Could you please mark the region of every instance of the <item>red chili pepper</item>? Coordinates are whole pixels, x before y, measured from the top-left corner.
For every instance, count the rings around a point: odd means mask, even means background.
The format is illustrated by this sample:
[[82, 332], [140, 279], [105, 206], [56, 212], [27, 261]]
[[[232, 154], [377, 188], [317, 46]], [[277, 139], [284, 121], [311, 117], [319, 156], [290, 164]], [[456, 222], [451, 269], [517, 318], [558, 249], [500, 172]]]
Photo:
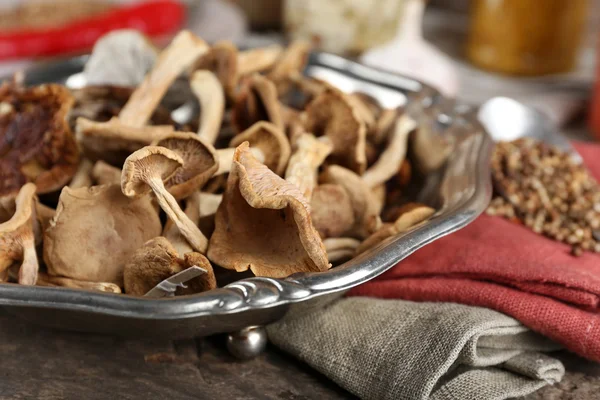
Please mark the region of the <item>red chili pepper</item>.
[[0, 59], [28, 58], [32, 57], [49, 56], [83, 51], [91, 48], [97, 39], [110, 31], [120, 29], [136, 29], [150, 36], [156, 36], [174, 32], [181, 27], [184, 19], [185, 9], [181, 3], [171, 0], [154, 0], [139, 4], [120, 7], [98, 16], [82, 19], [57, 28], [53, 28], [0, 33]]

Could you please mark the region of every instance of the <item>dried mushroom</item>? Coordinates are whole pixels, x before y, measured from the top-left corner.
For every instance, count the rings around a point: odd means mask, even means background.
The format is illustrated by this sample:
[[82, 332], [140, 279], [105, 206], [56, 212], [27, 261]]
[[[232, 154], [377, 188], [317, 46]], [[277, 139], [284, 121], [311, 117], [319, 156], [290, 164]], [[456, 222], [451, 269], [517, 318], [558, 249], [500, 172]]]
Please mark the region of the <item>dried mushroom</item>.
[[359, 114], [346, 95], [338, 90], [327, 89], [310, 102], [306, 110], [306, 131], [312, 133], [316, 136], [328, 136], [334, 146], [330, 158], [331, 163], [338, 164], [351, 170], [360, 175], [365, 171], [367, 163], [365, 150], [366, 140], [366, 127]]
[[238, 53], [237, 62], [238, 68], [237, 72], [238, 76], [248, 75], [253, 73], [260, 72], [270, 69], [277, 61], [283, 52], [283, 48], [278, 45], [271, 45], [265, 47], [246, 50]]
[[296, 148], [294, 153], [289, 160], [285, 175], [285, 179], [296, 186], [307, 200], [311, 199], [313, 190], [317, 183], [318, 169], [332, 150], [332, 146], [330, 140], [325, 137], [317, 139], [312, 134], [302, 134], [296, 141], [295, 146]]
[[35, 246], [35, 233], [37, 221], [35, 217], [36, 189], [35, 185], [31, 183], [26, 183], [19, 191], [15, 199], [15, 211], [11, 218], [6, 221], [0, 221], [0, 277], [6, 278], [9, 268], [16, 264], [20, 264], [18, 276], [18, 283], [25, 285], [35, 285], [37, 279], [39, 266]]
[[406, 156], [408, 145], [409, 134], [416, 128], [416, 122], [407, 115], [402, 115], [396, 122], [392, 136], [390, 138], [388, 146], [382, 153], [374, 165], [367, 170], [362, 177], [365, 183], [371, 187], [374, 187], [384, 183], [394, 176], [399, 170]]
[[240, 132], [246, 130], [258, 121], [267, 121], [272, 123], [279, 129], [283, 131], [285, 129], [280, 105], [276, 88], [273, 82], [260, 75], [256, 74], [247, 78], [243, 84], [236, 98], [231, 117], [233, 126]]
[[311, 199], [311, 214], [313, 225], [322, 238], [337, 237], [341, 236], [345, 233], [351, 231], [355, 224], [356, 218], [352, 202], [350, 196], [343, 186], [335, 184], [323, 184], [316, 187]]
[[266, 166], [278, 175], [283, 175], [291, 153], [291, 147], [288, 140], [283, 131], [273, 124], [265, 121], [261, 121], [256, 123], [246, 130], [235, 136], [230, 143], [230, 147], [237, 147], [242, 143], [247, 141], [254, 150], [259, 150], [262, 154], [263, 161]]
[[94, 181], [97, 185], [116, 184], [120, 184], [122, 171], [120, 169], [108, 164], [103, 161], [97, 161], [93, 166], [91, 172], [91, 176]]
[[275, 83], [277, 88], [278, 93], [283, 94], [287, 92], [291, 86], [291, 77], [300, 73], [301, 73], [306, 65], [311, 47], [310, 43], [300, 40], [296, 40], [289, 45], [283, 52], [271, 70], [268, 72], [267, 77]]
[[138, 296], [143, 296], [158, 284], [173, 275], [193, 266], [198, 266], [208, 272], [187, 282], [185, 287], [177, 288], [175, 295], [181, 295], [197, 293], [216, 288], [216, 280], [210, 262], [200, 253], [188, 253], [181, 257], [166, 238], [160, 236], [150, 240], [133, 253], [124, 270], [124, 287], [127, 294]]
[[174, 132], [153, 143], [154, 146], [158, 146], [166, 148], [172, 151], [181, 157], [183, 161], [183, 166], [176, 171], [165, 183], [170, 193], [177, 199], [182, 199], [187, 197], [202, 187], [215, 173], [219, 168], [217, 155], [213, 147], [195, 133], [179, 132]]
[[352, 229], [344, 234], [352, 237], [365, 238], [377, 230], [381, 224], [381, 220], [379, 216], [378, 203], [370, 189], [360, 177], [348, 169], [335, 165], [331, 165], [325, 171], [320, 178], [323, 183], [330, 183], [342, 186], [349, 196], [355, 219], [355, 223]]
[[181, 209], [175, 198], [168, 191], [163, 183], [167, 181], [183, 166], [183, 159], [176, 153], [166, 148], [158, 146], [147, 146], [133, 153], [127, 158], [123, 167], [121, 185], [123, 194], [133, 198], [142, 196], [153, 191], [161, 208], [176, 225], [182, 234], [188, 241], [194, 250], [205, 253], [208, 245], [208, 240], [195, 224], [189, 219]]
[[388, 238], [407, 230], [413, 226], [425, 221], [435, 213], [434, 209], [424, 205], [411, 203], [406, 205], [394, 223], [386, 223], [378, 230], [361, 243], [356, 250], [357, 255], [375, 246]]
[[209, 50], [195, 61], [191, 67], [191, 71], [206, 70], [213, 72], [218, 78], [226, 94], [230, 99], [235, 96], [238, 80], [238, 51], [236, 46], [232, 43], [228, 41], [220, 41], [211, 46]]
[[92, 185], [92, 180], [91, 175], [93, 164], [90, 160], [84, 159], [80, 162], [79, 166], [70, 183], [69, 182], [69, 187], [74, 189], [81, 187], [88, 187]]
[[38, 194], [49, 193], [59, 190], [70, 181], [77, 170], [79, 162], [79, 152], [67, 120], [67, 115], [73, 103], [73, 98], [68, 89], [60, 85], [50, 84], [29, 88], [21, 87], [11, 83], [5, 83], [0, 88], [0, 196], [15, 196], [24, 183], [31, 182], [36, 185]]
[[214, 215], [222, 201], [223, 195], [219, 194], [216, 194], [200, 192], [198, 201], [199, 213], [199, 217], [204, 217]]
[[87, 188], [71, 189], [66, 187], [62, 190], [55, 216], [50, 222], [50, 226], [45, 230], [43, 244], [43, 256], [49, 275], [94, 282], [106, 282], [122, 285], [124, 265], [131, 254], [150, 238], [160, 235], [162, 228], [158, 214], [149, 198], [130, 199], [122, 194], [120, 185], [106, 185]]
[[118, 30], [109, 33], [100, 38], [95, 44], [91, 55], [84, 68], [84, 76], [88, 85], [103, 85], [136, 86], [142, 82], [147, 72], [151, 70], [158, 56], [158, 51], [150, 41], [140, 32], [133, 30]]
[[215, 74], [207, 70], [200, 70], [193, 73], [190, 82], [191, 87], [200, 104], [201, 111], [199, 125], [198, 135], [208, 143], [214, 144], [219, 134], [223, 118], [225, 106], [225, 97], [223, 89]]
[[254, 158], [249, 150], [249, 143], [243, 143], [236, 150], [233, 167], [229, 176], [223, 200], [216, 214], [216, 227], [210, 241], [208, 256], [211, 261], [225, 268], [240, 271], [251, 270], [256, 276], [284, 277], [297, 272], [324, 271], [330, 267], [325, 250], [317, 231], [312, 227], [309, 205], [298, 189], [278, 176]]
[[350, 259], [353, 257], [356, 250], [361, 243], [359, 240], [352, 238], [331, 238], [323, 240], [323, 242], [326, 249], [329, 261], [333, 263], [336, 263]]
[[[166, 222], [162, 234], [162, 236], [166, 238], [180, 255], [194, 251], [188, 242], [183, 236], [173, 221], [169, 219]], [[200, 193], [196, 191], [187, 198], [184, 212], [185, 214], [193, 224], [198, 225], [200, 220]]]
[[112, 293], [122, 293], [120, 286], [113, 283], [105, 282], [98, 282], [78, 280], [69, 278], [53, 276], [40, 272], [36, 285], [50, 287], [62, 287], [74, 289], [81, 289]]

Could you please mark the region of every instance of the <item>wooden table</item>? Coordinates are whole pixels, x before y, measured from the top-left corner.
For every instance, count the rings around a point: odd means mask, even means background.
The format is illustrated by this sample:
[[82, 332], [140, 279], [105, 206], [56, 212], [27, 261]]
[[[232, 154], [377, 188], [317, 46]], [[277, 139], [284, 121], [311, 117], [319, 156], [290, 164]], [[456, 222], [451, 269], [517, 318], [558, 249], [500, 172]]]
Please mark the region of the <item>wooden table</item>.
[[[158, 399], [181, 400], [212, 399], [216, 400], [251, 399], [303, 400], [312, 399], [350, 399], [355, 398], [309, 367], [271, 347], [262, 355], [250, 361], [242, 362], [233, 359], [224, 348], [224, 336], [182, 341], [145, 341], [49, 330], [29, 324], [0, 311], [0, 399], [78, 400], [123, 399]], [[561, 354], [570, 372], [559, 386], [544, 389], [527, 399], [556, 399], [594, 399], [592, 393], [600, 393], [600, 365], [584, 361], [572, 355]]]

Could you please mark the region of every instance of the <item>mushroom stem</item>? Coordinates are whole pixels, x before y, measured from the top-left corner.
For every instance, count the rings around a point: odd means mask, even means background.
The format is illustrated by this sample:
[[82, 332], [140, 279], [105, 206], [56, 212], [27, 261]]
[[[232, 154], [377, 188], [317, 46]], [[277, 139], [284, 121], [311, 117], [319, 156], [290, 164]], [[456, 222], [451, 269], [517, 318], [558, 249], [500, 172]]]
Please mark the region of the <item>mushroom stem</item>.
[[[174, 223], [172, 219], [169, 219], [165, 225], [163, 232], [163, 236], [170, 242], [180, 256], [193, 251], [193, 250], [189, 243]], [[196, 191], [186, 199], [186, 206], [184, 212], [186, 215], [194, 225], [198, 225], [200, 218], [200, 193]]]
[[219, 134], [225, 107], [225, 95], [224, 90], [217, 76], [212, 72], [208, 70], [200, 70], [193, 73], [190, 83], [192, 89], [200, 104], [201, 111], [199, 125], [198, 135], [210, 144], [214, 144]]
[[239, 52], [237, 57], [238, 63], [238, 76], [248, 75], [249, 74], [266, 70], [273, 66], [280, 56], [283, 51], [282, 47], [279, 45], [272, 45], [264, 47]]
[[116, 184], [120, 183], [121, 177], [121, 170], [101, 160], [95, 163], [91, 171], [91, 175], [95, 182], [99, 185], [112, 184]]
[[157, 61], [151, 72], [147, 74], [143, 82], [133, 93], [119, 114], [119, 119], [123, 124], [135, 127], [141, 127], [145, 125], [171, 84], [184, 70], [209, 49], [208, 45], [189, 31], [181, 31], [172, 41], [167, 48], [160, 53]]
[[208, 246], [208, 240], [200, 230], [180, 208], [175, 198], [167, 191], [161, 178], [159, 177], [151, 177], [146, 181], [155, 194], [160, 206], [179, 229], [181, 233], [187, 240], [193, 249], [204, 254]]
[[18, 280], [19, 284], [26, 285], [35, 285], [38, 277], [39, 264], [35, 247], [35, 243], [34, 238], [30, 237], [23, 240], [22, 246], [23, 246], [23, 256], [21, 267], [19, 270]]
[[288, 166], [285, 175], [285, 179], [297, 187], [307, 200], [311, 199], [313, 190], [317, 183], [317, 179], [318, 169], [333, 149], [331, 142], [327, 137], [316, 139], [312, 134], [303, 134], [297, 139], [296, 144], [297, 148], [294, 154], [290, 158]]
[[328, 257], [329, 262], [337, 262], [349, 259], [353, 257], [356, 250], [361, 243], [359, 240], [351, 238], [328, 238], [323, 241]]
[[[215, 150], [217, 155], [219, 163], [219, 167], [213, 176], [223, 175], [221, 174], [229, 173], [231, 170], [234, 154], [236, 149], [232, 147], [231, 148], [219, 149]], [[255, 158], [262, 163], [264, 163], [265, 157], [264, 153], [260, 149], [256, 148], [249, 148]]]
[[116, 140], [134, 142], [135, 146], [131, 148], [133, 151], [138, 148], [151, 143], [174, 131], [174, 127], [170, 125], [162, 125], [135, 127], [124, 124], [122, 120], [114, 117], [106, 122], [100, 122], [92, 121], [82, 117], [78, 117], [76, 123], [76, 132], [79, 137], [92, 136], [102, 137], [107, 140]]
[[380, 184], [384, 183], [397, 173], [401, 166], [407, 152], [409, 134], [417, 126], [415, 121], [404, 113], [397, 121], [391, 138], [388, 146], [373, 166], [366, 171], [362, 177], [363, 181], [372, 188]]
[[63, 287], [77, 289], [83, 289], [113, 293], [120, 293], [122, 292], [119, 286], [115, 284], [106, 282], [95, 282], [78, 280], [62, 277], [52, 276], [44, 273], [40, 273], [38, 278], [37, 285], [51, 287]]
[[93, 165], [91, 161], [87, 159], [83, 159], [80, 163], [78, 168], [69, 185], [70, 188], [88, 187], [91, 186], [92, 182], [90, 177], [90, 173]]

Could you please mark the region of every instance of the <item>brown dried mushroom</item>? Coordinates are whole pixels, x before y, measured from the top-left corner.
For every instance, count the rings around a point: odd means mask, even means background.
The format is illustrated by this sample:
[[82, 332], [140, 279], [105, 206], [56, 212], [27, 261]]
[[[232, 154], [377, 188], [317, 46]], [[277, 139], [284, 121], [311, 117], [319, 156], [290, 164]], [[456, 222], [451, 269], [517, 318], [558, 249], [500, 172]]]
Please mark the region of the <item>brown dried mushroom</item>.
[[290, 78], [295, 75], [301, 73], [307, 63], [308, 57], [311, 47], [310, 43], [302, 40], [296, 40], [287, 47], [267, 75], [267, 77], [275, 83], [277, 88], [278, 93], [282, 94], [287, 92], [291, 86], [291, 82]]
[[152, 143], [153, 146], [160, 146], [168, 149], [180, 156], [183, 161], [183, 166], [176, 171], [165, 183], [170, 193], [177, 199], [182, 199], [187, 197], [202, 187], [215, 173], [219, 168], [217, 155], [213, 147], [196, 134], [187, 132], [174, 132]]
[[306, 110], [306, 131], [312, 133], [316, 136], [328, 136], [334, 146], [330, 158], [332, 163], [341, 165], [361, 175], [365, 171], [367, 163], [365, 150], [366, 138], [366, 128], [356, 109], [348, 99], [346, 95], [338, 90], [327, 89], [310, 102]]
[[267, 121], [272, 123], [279, 129], [283, 131], [285, 129], [280, 105], [276, 88], [273, 82], [266, 78], [258, 74], [254, 74], [246, 79], [236, 97], [235, 103], [232, 110], [232, 125], [240, 132], [247, 129], [257, 122], [262, 121]]
[[90, 160], [84, 159], [80, 162], [79, 166], [70, 183], [69, 182], [69, 187], [74, 189], [81, 187], [88, 187], [92, 185], [92, 180], [91, 175], [93, 164]]
[[359, 240], [352, 238], [328, 238], [323, 241], [326, 249], [329, 261], [333, 263], [336, 263], [350, 259], [353, 257], [356, 250], [361, 243]]
[[220, 41], [211, 46], [209, 50], [195, 61], [191, 67], [191, 71], [206, 70], [213, 72], [218, 78], [226, 94], [230, 99], [235, 96], [238, 80], [238, 51], [236, 46], [232, 43], [228, 41]]
[[375, 232], [360, 244], [356, 250], [356, 255], [360, 254], [382, 242], [384, 240], [407, 230], [413, 226], [425, 221], [436, 212], [433, 208], [424, 205], [411, 203], [406, 205], [394, 223], [387, 223], [382, 225], [380, 229]]
[[169, 180], [183, 165], [183, 159], [174, 152], [166, 148], [158, 146], [147, 146], [131, 154], [126, 160], [123, 168], [121, 184], [122, 192], [128, 197], [140, 197], [153, 190], [160, 206], [167, 215], [176, 225], [181, 233], [195, 250], [202, 253], [206, 252], [208, 241], [199, 229], [185, 214], [181, 209], [175, 198], [168, 191], [165, 187], [164, 182]]
[[216, 280], [210, 262], [201, 254], [193, 252], [180, 256], [167, 239], [159, 236], [148, 241], [134, 253], [125, 267], [124, 272], [124, 287], [127, 294], [138, 296], [143, 296], [158, 284], [173, 275], [193, 266], [198, 266], [207, 272], [187, 282], [186, 287], [177, 288], [175, 295], [192, 294], [210, 290], [216, 287]]
[[211, 261], [225, 268], [240, 271], [251, 270], [256, 276], [284, 277], [297, 272], [324, 271], [330, 267], [325, 250], [318, 233], [311, 224], [309, 206], [298, 189], [275, 174], [251, 155], [248, 143], [243, 143], [237, 148], [234, 158], [234, 164], [228, 180], [223, 200], [216, 214], [216, 227], [210, 241], [208, 256]]
[[120, 184], [122, 170], [100, 160], [95, 163], [91, 171], [91, 176], [94, 181], [97, 185], [116, 184]]
[[260, 72], [270, 69], [277, 61], [283, 52], [283, 48], [278, 45], [271, 45], [265, 47], [246, 50], [238, 53], [237, 62], [238, 68], [237, 72], [238, 76], [248, 75], [253, 73]]
[[223, 118], [225, 106], [225, 97], [223, 89], [216, 75], [207, 70], [199, 70], [193, 73], [190, 82], [191, 87], [200, 104], [201, 111], [200, 116], [198, 135], [208, 143], [214, 144], [219, 134]]
[[356, 220], [352, 202], [350, 196], [343, 186], [335, 184], [323, 184], [316, 187], [311, 199], [311, 216], [313, 225], [323, 239], [331, 237], [339, 237], [352, 230]]
[[230, 147], [237, 147], [242, 143], [248, 141], [253, 150], [258, 150], [262, 153], [262, 157], [266, 166], [278, 175], [282, 175], [290, 158], [291, 151], [291, 147], [288, 140], [283, 131], [273, 124], [265, 121], [261, 121], [256, 123], [246, 130], [235, 136], [230, 143]]
[[83, 289], [117, 294], [122, 292], [120, 287], [114, 283], [85, 281], [68, 278], [53, 276], [43, 273], [39, 273], [36, 285], [40, 286], [55, 287], [62, 287], [76, 289]]
[[60, 189], [69, 182], [77, 170], [79, 162], [79, 151], [67, 120], [67, 115], [73, 103], [73, 98], [68, 89], [60, 85], [50, 84], [27, 88], [10, 83], [5, 83], [0, 88], [0, 196], [15, 196], [21, 187], [28, 182], [35, 183], [38, 194], [54, 192]]
[[35, 185], [31, 183], [26, 183], [19, 191], [15, 199], [15, 211], [11, 218], [6, 221], [0, 221], [0, 277], [6, 277], [9, 268], [16, 264], [20, 264], [18, 279], [19, 283], [25, 285], [35, 285], [37, 279], [39, 266], [35, 246], [35, 233], [37, 222], [35, 217], [36, 189]]
[[311, 199], [313, 190], [317, 183], [318, 169], [332, 150], [332, 146], [331, 142], [327, 137], [317, 138], [310, 134], [302, 134], [297, 139], [295, 143], [296, 150], [289, 160], [285, 175], [285, 179], [296, 186], [307, 200]]
[[374, 197], [373, 193], [363, 180], [353, 172], [337, 165], [330, 165], [321, 176], [320, 180], [324, 183], [330, 183], [342, 186], [349, 196], [355, 219], [355, 223], [351, 231], [344, 233], [348, 236], [360, 238], [365, 238], [377, 230], [381, 224], [381, 220], [379, 216], [378, 202]]
[[45, 262], [50, 275], [85, 281], [106, 282], [122, 285], [124, 266], [131, 253], [152, 237], [160, 235], [161, 227], [159, 216], [149, 198], [130, 199], [122, 194], [120, 185], [106, 185], [87, 188], [71, 189], [66, 187], [62, 190], [55, 216], [44, 234], [43, 253]]

